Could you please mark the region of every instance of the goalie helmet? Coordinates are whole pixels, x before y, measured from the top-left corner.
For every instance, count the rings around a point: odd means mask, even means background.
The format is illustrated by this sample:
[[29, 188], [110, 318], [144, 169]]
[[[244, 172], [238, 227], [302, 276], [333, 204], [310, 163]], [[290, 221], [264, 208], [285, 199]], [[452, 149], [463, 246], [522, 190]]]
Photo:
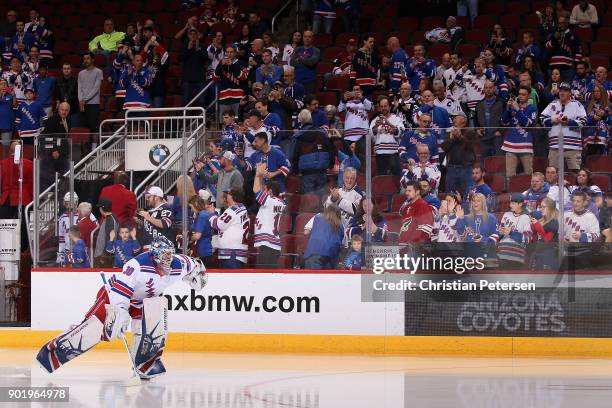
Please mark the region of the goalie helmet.
[[172, 260], [175, 253], [175, 248], [173, 244], [166, 237], [160, 236], [155, 239], [152, 244], [150, 251], [156, 264], [165, 272], [168, 273], [170, 272]]
[[70, 192], [67, 192], [64, 196], [64, 203], [73, 203], [75, 206], [78, 205], [79, 199], [78, 194], [77, 196], [76, 192], [72, 194], [72, 198]]

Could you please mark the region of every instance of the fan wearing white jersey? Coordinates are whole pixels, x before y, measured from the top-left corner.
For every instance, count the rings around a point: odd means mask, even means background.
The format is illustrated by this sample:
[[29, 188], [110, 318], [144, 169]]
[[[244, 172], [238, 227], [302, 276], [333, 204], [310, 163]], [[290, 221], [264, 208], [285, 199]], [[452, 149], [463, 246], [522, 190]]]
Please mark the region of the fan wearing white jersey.
[[435, 97], [433, 101], [434, 106], [440, 107], [446, 110], [451, 117], [455, 116], [459, 114], [464, 114], [463, 110], [460, 105], [459, 101], [455, 99], [451, 96], [447, 94], [445, 87], [442, 81], [436, 80], [433, 86], [434, 91], [433, 92]]
[[390, 112], [390, 103], [389, 98], [385, 96], [381, 96], [378, 100], [378, 105], [379, 115], [373, 119], [370, 125], [370, 132], [374, 139], [374, 148], [376, 156], [377, 175], [390, 175], [400, 176], [399, 149], [399, 140], [405, 129], [402, 119]]
[[463, 62], [461, 54], [454, 52], [452, 52], [450, 58], [451, 67], [445, 70], [442, 76], [442, 80], [446, 88], [447, 95], [451, 97], [455, 100], [459, 102], [467, 102], [467, 98], [466, 91], [465, 87], [460, 85], [459, 83], [455, 81], [457, 75], [462, 69]]
[[341, 212], [342, 224], [345, 229], [349, 227], [352, 219], [356, 214], [358, 206], [365, 194], [362, 191], [356, 184], [357, 172], [353, 167], [348, 167], [344, 170], [343, 179], [343, 184], [342, 188], [337, 188], [333, 189], [324, 204], [325, 207], [334, 204], [339, 207]]
[[[79, 220], [79, 214], [77, 208], [79, 201], [79, 196], [75, 193], [71, 196], [70, 191], [64, 195], [64, 206], [67, 210], [59, 216], [58, 221], [57, 233], [59, 241], [56, 263], [61, 264], [65, 262], [64, 258], [65, 258], [64, 254], [71, 252], [72, 247], [68, 232], [70, 227], [77, 224]], [[89, 216], [90, 220], [97, 223], [97, 221], [94, 215], [90, 214]], [[72, 222], [71, 222], [69, 214], [72, 214]]]
[[254, 179], [253, 190], [259, 209], [256, 218], [254, 234], [254, 246], [259, 249], [256, 262], [257, 268], [276, 269], [281, 250], [280, 235], [280, 221], [286, 207], [285, 201], [279, 198], [280, 190], [278, 183], [271, 181], [264, 183], [264, 178], [267, 172], [267, 168], [265, 163], [259, 163], [256, 167], [256, 174]]
[[500, 236], [500, 240], [497, 246], [498, 257], [500, 261], [500, 266], [505, 269], [516, 269], [524, 266], [526, 254], [526, 244], [530, 242], [532, 236], [531, 225], [531, 219], [524, 209], [525, 197], [520, 193], [512, 193], [510, 205], [510, 211], [504, 213], [499, 226]]
[[222, 268], [232, 269], [241, 268], [247, 263], [248, 257], [248, 239], [250, 224], [250, 220], [246, 208], [242, 203], [244, 195], [241, 188], [234, 187], [223, 192], [223, 198], [225, 202], [225, 211], [219, 216], [214, 215], [210, 218], [210, 222], [213, 229], [218, 232], [219, 236], [218, 258]]
[[175, 255], [174, 245], [164, 237], [159, 237], [153, 243], [150, 250], [132, 259], [125, 264], [121, 273], [114, 274], [107, 282], [105, 276], [105, 285], [99, 290], [94, 304], [85, 315], [85, 319], [78, 325], [45, 344], [38, 353], [36, 359], [50, 374], [69, 361], [89, 350], [102, 340], [107, 341], [123, 337], [131, 321], [132, 331], [134, 335], [130, 354], [140, 377], [146, 379], [162, 374], [166, 371], [160, 359], [166, 342], [167, 330], [167, 299], [162, 295], [166, 288], [181, 280], [199, 292], [206, 284], [207, 278], [204, 267], [200, 260], [181, 255]]

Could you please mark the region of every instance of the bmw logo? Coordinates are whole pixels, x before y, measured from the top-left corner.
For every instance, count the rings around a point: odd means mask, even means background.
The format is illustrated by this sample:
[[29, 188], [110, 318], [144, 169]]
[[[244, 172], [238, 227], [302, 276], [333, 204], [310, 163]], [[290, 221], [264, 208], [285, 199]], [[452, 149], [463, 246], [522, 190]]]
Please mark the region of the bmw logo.
[[168, 147], [162, 144], [157, 144], [150, 149], [149, 154], [149, 160], [154, 166], [158, 166], [170, 155], [170, 151]]

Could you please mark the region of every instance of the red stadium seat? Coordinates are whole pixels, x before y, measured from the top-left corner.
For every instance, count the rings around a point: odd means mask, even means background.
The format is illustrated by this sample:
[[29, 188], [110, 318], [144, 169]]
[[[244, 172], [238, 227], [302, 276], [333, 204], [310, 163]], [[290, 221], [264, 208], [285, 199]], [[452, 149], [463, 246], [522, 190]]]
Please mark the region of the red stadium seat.
[[471, 23], [469, 17], [465, 16], [455, 16], [457, 26], [461, 27], [465, 30], [469, 29], [471, 25]]
[[[427, 41], [426, 40], [424, 34], [425, 36], [425, 31], [414, 31], [412, 37], [412, 44], [416, 45], [417, 44], [426, 44]], [[408, 53], [411, 54], [411, 52]]]
[[301, 179], [296, 175], [288, 175], [285, 181], [285, 189], [286, 193], [290, 194], [299, 193], [301, 190]]
[[374, 195], [373, 198], [375, 204], [379, 210], [380, 212], [384, 212], [388, 211], [389, 203], [389, 197], [391, 197], [387, 194], [377, 194], [379, 195]]
[[485, 176], [485, 182], [490, 186], [493, 191], [497, 193], [505, 191], [505, 177], [504, 175], [496, 174], [491, 174], [487, 173]]
[[391, 206], [391, 211], [395, 213], [396, 212], [400, 210], [401, 205], [405, 202], [406, 198], [407, 197], [403, 194], [399, 193], [398, 194], [394, 194], [392, 197]]
[[[479, 15], [475, 17], [473, 27], [480, 30], [484, 30], [488, 33], [493, 27], [493, 26], [497, 21], [496, 15], [485, 14], [483, 15]], [[496, 2], [489, 2], [487, 4], [493, 4]]]
[[289, 233], [292, 229], [292, 219], [290, 215], [288, 214], [281, 214], [281, 216], [279, 224], [279, 228], [278, 232], [282, 234]]
[[429, 30], [440, 27], [445, 27], [445, 20], [443, 17], [437, 16], [426, 16], [428, 17], [424, 17], [421, 21], [421, 30]]
[[308, 243], [308, 236], [301, 234], [297, 234], [296, 243], [296, 249], [297, 253], [303, 255], [305, 250]]
[[499, 21], [502, 26], [506, 29], [507, 34], [509, 34], [509, 31], [514, 28], [517, 27], [521, 26], [522, 16], [519, 14], [515, 14], [513, 10], [511, 14], [505, 14], [501, 16], [500, 17]]
[[607, 192], [610, 191], [610, 175], [608, 174], [592, 174], [591, 178], [594, 185], [598, 186], [603, 192]]
[[320, 34], [316, 34], [314, 38], [314, 42], [315, 46], [320, 48], [325, 47], [332, 45], [332, 36], [331, 34], [327, 34], [319, 33]]
[[479, 53], [480, 51], [479, 46], [472, 44], [460, 44], [457, 49], [463, 56], [463, 60], [465, 64], [470, 59], [476, 57]]
[[324, 74], [332, 72], [333, 68], [333, 64], [332, 64], [328, 62], [321, 62], [317, 64], [316, 71], [317, 75], [324, 75]]
[[320, 106], [325, 106], [330, 104], [333, 105], [337, 105], [338, 103], [337, 97], [335, 92], [318, 92], [317, 94], [317, 98], [319, 102]]
[[545, 173], [546, 168], [548, 165], [548, 158], [546, 157], [534, 156], [533, 159], [533, 172], [538, 172]]
[[575, 33], [582, 42], [588, 42], [590, 43], [593, 39], [593, 30], [590, 28], [575, 28]]
[[[359, 43], [359, 39], [357, 34], [353, 33], [349, 33], [343, 32], [345, 33], [341, 33], [336, 37], [335, 44], [336, 46], [345, 47], [349, 39], [355, 39]], [[357, 44], [360, 45], [362, 44]]]
[[396, 30], [399, 31], [403, 31], [410, 32], [414, 31], [418, 28], [419, 24], [419, 20], [415, 17], [402, 17], [397, 19], [396, 26]]
[[394, 194], [399, 192], [400, 186], [399, 182], [401, 177], [386, 175], [382, 175], [373, 177], [372, 182], [372, 190], [373, 194]]
[[504, 4], [500, 2], [485, 2], [484, 6], [485, 6], [484, 10], [482, 12], [487, 14], [496, 15], [501, 15], [504, 11]]
[[609, 63], [610, 61], [609, 56], [591, 55], [589, 58], [590, 63], [591, 67], [595, 68], [599, 66], [609, 67]]
[[608, 26], [609, 27], [600, 27], [597, 31], [597, 41], [600, 42], [612, 42], [612, 27]]
[[612, 172], [612, 156], [594, 155], [592, 156], [587, 156], [586, 163], [588, 169], [593, 172]]
[[466, 37], [465, 35], [466, 42], [471, 44], [480, 45], [488, 43], [489, 37], [488, 31], [480, 29], [475, 29], [466, 32]]
[[524, 16], [524, 21], [523, 26], [527, 28], [537, 29], [540, 26], [540, 22], [538, 16], [534, 14], [529, 14]]
[[327, 89], [331, 91], [338, 91], [343, 92], [349, 89], [350, 83], [350, 78], [347, 74], [346, 75], [333, 77], [329, 79], [327, 85]]
[[509, 208], [510, 201], [511, 197], [511, 193], [500, 193], [502, 194], [497, 194], [495, 197], [495, 206], [494, 210], [497, 211], [507, 211]]
[[530, 187], [531, 177], [530, 175], [515, 175], [510, 178], [508, 188], [508, 192], [522, 192], [526, 190]]
[[299, 234], [303, 233], [305, 225], [310, 221], [310, 219], [316, 215], [315, 213], [301, 213], [296, 217], [295, 224], [294, 233]]
[[428, 47], [428, 55], [432, 58], [436, 59], [440, 59], [443, 55], [444, 54], [450, 52], [450, 46], [446, 44], [434, 44]]
[[322, 62], [331, 62], [346, 48], [344, 47], [336, 46], [332, 46], [326, 48], [323, 53]]
[[[593, 42], [595, 43], [591, 43], [590, 48], [591, 55], [595, 55], [608, 56], [612, 55], [612, 42]], [[608, 41], [612, 41], [612, 37], [608, 39], [610, 40]]]
[[284, 254], [295, 254], [296, 252], [296, 246], [297, 236], [292, 234], [287, 234], [289, 235], [282, 235], [281, 238], [281, 253]]
[[530, 8], [530, 3], [525, 1], [512, 1], [514, 2], [509, 2], [506, 7], [506, 13], [519, 14], [526, 14], [530, 13], [531, 9]]
[[506, 170], [505, 163], [506, 163], [505, 156], [489, 156], [491, 157], [486, 157], [484, 162], [484, 166], [488, 174], [493, 174], [498, 173], [505, 174]]

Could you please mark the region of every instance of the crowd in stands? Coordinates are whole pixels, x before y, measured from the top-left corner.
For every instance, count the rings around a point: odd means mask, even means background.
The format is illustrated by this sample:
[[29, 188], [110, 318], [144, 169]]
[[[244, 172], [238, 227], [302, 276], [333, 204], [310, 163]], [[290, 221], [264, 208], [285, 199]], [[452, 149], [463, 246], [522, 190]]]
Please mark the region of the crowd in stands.
[[[577, 265], [612, 242], [610, 172], [612, 82], [608, 80], [609, 60], [603, 65], [594, 65], [593, 48], [579, 37], [590, 32], [589, 40], [606, 32], [593, 5], [583, 0], [568, 12], [561, 1], [531, 12], [537, 21], [531, 29], [523, 29], [514, 44], [514, 29], [492, 20], [475, 53], [472, 48], [479, 16], [471, 1], [462, 1], [463, 16], [451, 16], [424, 31], [409, 44], [402, 33], [361, 32], [350, 20], [332, 47], [333, 21], [340, 6], [343, 17], [359, 13], [358, 2], [306, 1], [312, 12], [312, 30], [292, 32], [285, 45], [276, 43], [259, 13], [249, 13], [236, 2], [188, 1], [183, 4], [192, 13], [174, 37], [180, 44], [183, 104], [192, 100], [211, 80], [216, 84], [195, 103], [205, 106], [218, 94], [220, 129], [194, 166], [186, 188], [171, 196], [155, 185], [146, 190], [147, 209], [136, 209], [134, 197], [129, 211], [115, 209], [116, 199], [99, 200], [103, 221], [115, 217], [95, 246], [96, 260], [113, 255], [115, 266], [147, 246], [158, 233], [176, 241], [182, 218], [189, 221], [191, 251], [211, 267], [304, 267], [312, 269], [364, 267], [363, 249], [370, 243], [397, 245], [401, 253], [415, 253], [428, 244], [455, 255], [457, 242], [474, 255], [486, 255], [491, 267], [557, 269], [563, 260], [557, 258], [556, 242], [570, 243], [567, 262]], [[104, 21], [104, 33], [92, 39], [77, 80], [71, 77], [71, 65], [51, 86], [42, 51], [52, 51], [52, 33], [34, 9], [28, 27], [16, 20], [16, 33], [5, 47], [5, 61], [11, 65], [0, 82], [0, 111], [14, 114], [14, 121], [0, 122], [3, 143], [10, 143], [14, 123], [24, 142], [38, 135], [50, 115], [60, 116], [53, 129], [65, 126], [76, 106], [82, 126], [98, 129], [101, 82], [110, 81], [119, 108], [164, 106], [166, 77], [172, 58], [154, 21], [125, 26], [125, 32], [116, 32], [112, 18]], [[67, 214], [75, 213], [75, 223], [65, 223], [59, 261], [81, 265], [77, 248], [92, 250], [91, 231], [99, 226], [91, 217], [91, 206], [67, 198]], [[372, 200], [365, 198], [367, 160], [372, 162]], [[564, 236], [558, 236], [557, 213], [562, 207], [565, 212]], [[96, 53], [107, 59], [106, 73], [95, 67]], [[566, 180], [558, 180], [559, 163], [566, 167]], [[81, 237], [68, 226], [78, 224]], [[117, 175], [115, 186], [127, 185]]]

